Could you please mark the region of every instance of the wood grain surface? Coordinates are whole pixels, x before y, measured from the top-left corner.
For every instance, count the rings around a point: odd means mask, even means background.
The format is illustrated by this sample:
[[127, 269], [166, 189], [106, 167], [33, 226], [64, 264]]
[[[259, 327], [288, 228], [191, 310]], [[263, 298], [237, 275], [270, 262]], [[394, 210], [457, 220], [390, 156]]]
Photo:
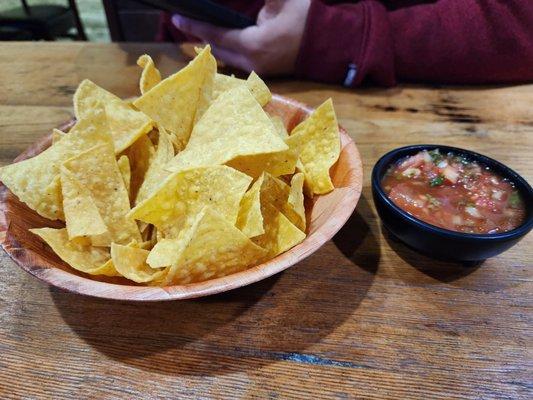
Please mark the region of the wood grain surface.
[[[368, 180], [372, 166], [382, 153], [399, 146], [416, 143], [442, 143], [473, 149], [504, 162], [531, 182], [533, 178], [533, 85], [488, 88], [404, 86], [386, 90], [372, 88], [353, 90], [313, 83], [282, 80], [269, 82], [273, 91], [315, 106], [331, 95], [341, 123], [356, 142], [364, 161], [365, 181], [362, 198], [347, 225], [317, 253], [287, 271], [253, 285], [200, 300], [144, 304], [101, 300], [70, 294], [49, 287], [22, 271], [3, 252], [0, 257], [0, 398], [49, 398], [58, 399], [147, 398], [220, 399], [229, 398], [508, 399], [525, 399], [533, 397], [533, 299], [532, 294], [533, 234], [504, 254], [471, 267], [431, 260], [406, 248], [384, 232], [372, 204]], [[137, 55], [151, 53], [165, 75], [185, 62], [173, 45], [134, 45], [63, 43], [0, 43], [0, 163], [8, 163], [44, 133], [72, 116], [71, 97], [78, 82], [86, 77], [124, 97], [136, 95]]]

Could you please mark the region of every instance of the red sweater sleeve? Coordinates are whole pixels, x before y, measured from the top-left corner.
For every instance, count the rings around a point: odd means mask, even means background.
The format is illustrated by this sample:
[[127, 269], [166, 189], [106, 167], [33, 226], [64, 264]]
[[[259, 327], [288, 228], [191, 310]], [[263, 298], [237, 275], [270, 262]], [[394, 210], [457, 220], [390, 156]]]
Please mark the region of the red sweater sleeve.
[[389, 11], [379, 1], [365, 0], [349, 5], [328, 6], [318, 1], [313, 0], [309, 13], [303, 40], [296, 67], [298, 76], [333, 83], [344, 83], [348, 86], [356, 86], [364, 80], [387, 86], [392, 85], [398, 80], [450, 83], [495, 83], [533, 81], [533, 0], [440, 0], [432, 3], [420, 4]]

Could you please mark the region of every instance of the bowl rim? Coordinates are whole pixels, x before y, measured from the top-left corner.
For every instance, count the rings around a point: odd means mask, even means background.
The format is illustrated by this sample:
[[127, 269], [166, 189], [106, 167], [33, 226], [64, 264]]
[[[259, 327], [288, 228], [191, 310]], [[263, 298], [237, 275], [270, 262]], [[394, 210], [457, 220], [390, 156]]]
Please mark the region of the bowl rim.
[[464, 154], [471, 159], [486, 165], [490, 168], [494, 166], [499, 170], [496, 172], [505, 178], [509, 178], [517, 187], [520, 193], [529, 198], [533, 197], [533, 190], [529, 183], [518, 173], [506, 165], [492, 158], [471, 150], [451, 146], [434, 144], [415, 144], [396, 148], [384, 154], [375, 164], [372, 171], [371, 182], [373, 190], [380, 198], [384, 203], [388, 207], [420, 229], [427, 232], [457, 239], [464, 239], [484, 241], [497, 241], [510, 239], [523, 236], [529, 232], [533, 227], [533, 211], [529, 202], [526, 202], [526, 217], [523, 223], [517, 227], [506, 232], [496, 233], [484, 233], [484, 234], [460, 232], [442, 228], [424, 221], [407, 212], [395, 204], [384, 191], [381, 185], [382, 172], [392, 164], [401, 158], [413, 153], [424, 150], [442, 149], [453, 153]]
[[[276, 274], [300, 262], [318, 250], [339, 231], [353, 213], [360, 198], [363, 186], [363, 174], [362, 159], [354, 141], [343, 127], [339, 125], [341, 152], [345, 149], [348, 153], [347, 165], [354, 171], [348, 185], [336, 189], [347, 189], [337, 206], [342, 212], [329, 219], [313, 232], [307, 234], [305, 240], [287, 251], [266, 262], [227, 276], [200, 282], [182, 285], [173, 285], [164, 287], [115, 283], [95, 280], [84, 274], [62, 269], [56, 266], [44, 266], [36, 263], [32, 252], [26, 252], [16, 240], [6, 242], [7, 221], [3, 207], [5, 201], [4, 197], [11, 193], [0, 181], [0, 244], [9, 257], [22, 269], [45, 283], [70, 292], [97, 298], [137, 302], [151, 302], [190, 299], [224, 292], [254, 283]], [[272, 98], [282, 103], [288, 104], [307, 115], [315, 109], [291, 98], [273, 93]], [[44, 145], [50, 142], [50, 134], [35, 141], [14, 160], [21, 160], [27, 158], [26, 153], [37, 144]], [[62, 123], [61, 127], [67, 128], [73, 125], [73, 119]]]

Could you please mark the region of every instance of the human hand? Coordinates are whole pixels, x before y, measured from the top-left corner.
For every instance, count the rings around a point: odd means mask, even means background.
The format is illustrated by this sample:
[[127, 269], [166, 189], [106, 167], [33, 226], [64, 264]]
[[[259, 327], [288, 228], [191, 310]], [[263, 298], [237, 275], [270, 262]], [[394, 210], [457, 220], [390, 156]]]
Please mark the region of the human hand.
[[210, 44], [214, 55], [226, 64], [249, 72], [253, 70], [260, 75], [282, 75], [291, 74], [294, 70], [306, 22], [307, 15], [311, 0], [266, 0], [264, 6], [259, 12], [256, 25], [243, 29], [227, 29], [203, 22], [187, 18], [176, 13], [172, 18], [173, 24], [181, 31], [196, 37]]

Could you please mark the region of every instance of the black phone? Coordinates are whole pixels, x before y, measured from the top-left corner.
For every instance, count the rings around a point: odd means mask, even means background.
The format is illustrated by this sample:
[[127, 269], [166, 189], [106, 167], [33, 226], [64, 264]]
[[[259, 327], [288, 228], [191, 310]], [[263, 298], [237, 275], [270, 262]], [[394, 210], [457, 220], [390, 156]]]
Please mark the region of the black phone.
[[171, 13], [178, 13], [184, 16], [194, 19], [210, 23], [218, 26], [230, 28], [242, 29], [255, 24], [255, 20], [245, 15], [210, 0], [135, 0], [137, 1]]

